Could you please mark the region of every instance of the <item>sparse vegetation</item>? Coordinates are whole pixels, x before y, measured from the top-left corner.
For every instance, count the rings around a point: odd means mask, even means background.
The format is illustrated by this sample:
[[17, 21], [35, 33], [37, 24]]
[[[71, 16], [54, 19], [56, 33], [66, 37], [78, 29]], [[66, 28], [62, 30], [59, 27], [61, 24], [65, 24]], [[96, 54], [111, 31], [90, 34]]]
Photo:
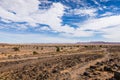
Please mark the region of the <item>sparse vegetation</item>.
[[19, 49], [20, 48], [16, 47], [11, 48], [15, 51], [19, 51]]
[[41, 50], [43, 50], [43, 47], [41, 47]]
[[2, 45], [2, 47], [5, 47], [5, 45]]
[[88, 46], [86, 45], [83, 47], [88, 48]]
[[8, 59], [12, 59], [14, 57], [12, 55], [8, 55]]
[[78, 47], [79, 47], [79, 45], [75, 46]]
[[[3, 47], [0, 44], [0, 80], [58, 80], [90, 80], [111, 80], [116, 79], [116, 80], [120, 79], [115, 77], [119, 74], [120, 68], [120, 45], [104, 45], [102, 44], [98, 45], [84, 44], [86, 45], [73, 44], [42, 44], [36, 45], [38, 44], [32, 45], [19, 45], [13, 44], [15, 45], [11, 45]], [[14, 52], [17, 51], [19, 52]], [[111, 54], [106, 54], [109, 53]], [[44, 51], [43, 49], [44, 47]]]
[[56, 47], [56, 52], [59, 52], [60, 50], [60, 49], [57, 45]]
[[38, 53], [39, 52], [33, 51], [33, 55], [37, 55]]
[[61, 47], [61, 50], [63, 50], [63, 47]]
[[102, 45], [98, 46], [101, 47], [102, 47]]

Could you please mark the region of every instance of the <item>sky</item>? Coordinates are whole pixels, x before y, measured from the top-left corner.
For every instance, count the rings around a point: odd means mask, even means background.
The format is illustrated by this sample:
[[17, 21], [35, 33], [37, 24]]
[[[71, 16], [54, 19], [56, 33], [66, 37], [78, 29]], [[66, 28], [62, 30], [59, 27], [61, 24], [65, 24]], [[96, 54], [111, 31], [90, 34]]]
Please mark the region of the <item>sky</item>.
[[98, 41], [119, 42], [120, 42], [120, 0], [0, 0], [0, 42], [3, 43], [70, 43], [81, 42]]

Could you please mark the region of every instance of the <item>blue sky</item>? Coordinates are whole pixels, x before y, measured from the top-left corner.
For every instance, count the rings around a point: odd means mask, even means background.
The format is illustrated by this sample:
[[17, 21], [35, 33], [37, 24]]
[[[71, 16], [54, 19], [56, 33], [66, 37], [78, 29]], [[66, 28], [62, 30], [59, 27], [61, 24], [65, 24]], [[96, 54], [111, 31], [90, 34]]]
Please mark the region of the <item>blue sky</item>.
[[0, 0], [0, 42], [15, 43], [68, 43], [77, 42], [96, 41], [100, 41], [119, 42], [120, 40], [120, 0]]

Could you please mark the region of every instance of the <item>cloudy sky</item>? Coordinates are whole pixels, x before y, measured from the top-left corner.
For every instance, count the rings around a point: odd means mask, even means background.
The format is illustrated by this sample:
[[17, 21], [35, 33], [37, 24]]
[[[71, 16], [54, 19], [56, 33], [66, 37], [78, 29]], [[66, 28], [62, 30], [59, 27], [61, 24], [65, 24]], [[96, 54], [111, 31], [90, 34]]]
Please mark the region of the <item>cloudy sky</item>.
[[106, 41], [119, 42], [120, 40], [120, 0], [0, 0], [0, 42], [17, 43], [65, 43], [75, 42], [94, 41]]

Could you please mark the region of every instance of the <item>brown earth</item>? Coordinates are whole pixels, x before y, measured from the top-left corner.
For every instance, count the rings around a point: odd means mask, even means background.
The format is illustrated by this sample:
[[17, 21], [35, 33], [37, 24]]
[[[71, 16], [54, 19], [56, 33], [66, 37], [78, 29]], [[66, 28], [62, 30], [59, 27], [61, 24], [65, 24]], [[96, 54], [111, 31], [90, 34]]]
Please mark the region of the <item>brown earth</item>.
[[[61, 44], [57, 45], [12, 45], [8, 45], [3, 47], [3, 44], [0, 48], [1, 55], [3, 55], [7, 57], [1, 57], [0, 60], [0, 80], [118, 80], [115, 75], [116, 72], [118, 72], [118, 75], [117, 75], [119, 78], [120, 64], [120, 45], [85, 45], [71, 44], [63, 45], [65, 44], [59, 45]], [[19, 47], [19, 50], [18, 51], [14, 51], [13, 47]], [[28, 53], [22, 53], [23, 51]], [[58, 47], [60, 48], [57, 52]], [[9, 55], [11, 55], [12, 56], [7, 56]], [[20, 48], [23, 47], [25, 48]], [[31, 53], [28, 52], [30, 51]], [[39, 50], [38, 48], [39, 46]]]

